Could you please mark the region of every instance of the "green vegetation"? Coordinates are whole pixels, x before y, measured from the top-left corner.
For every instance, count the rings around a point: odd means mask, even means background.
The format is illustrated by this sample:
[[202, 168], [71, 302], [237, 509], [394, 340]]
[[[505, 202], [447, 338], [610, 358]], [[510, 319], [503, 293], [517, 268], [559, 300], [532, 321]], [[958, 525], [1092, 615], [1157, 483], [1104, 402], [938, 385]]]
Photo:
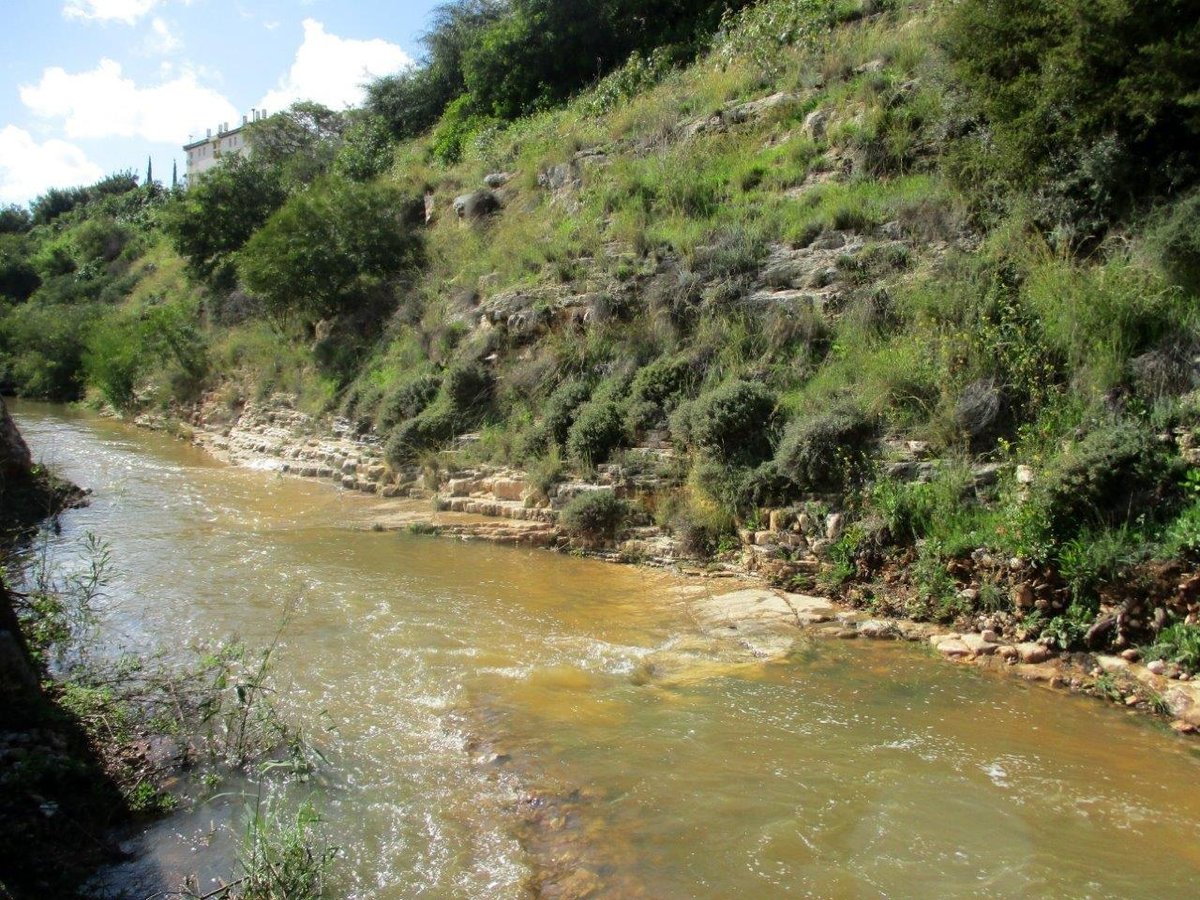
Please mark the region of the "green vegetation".
[[[643, 445], [671, 444], [661, 492], [633, 503], [701, 557], [737, 548], [736, 530], [816, 502], [846, 519], [832, 539], [818, 522], [804, 538], [835, 583], [881, 607], [947, 620], [984, 613], [1063, 645], [1144, 642], [1191, 611], [1168, 590], [1164, 566], [1200, 564], [1200, 500], [1194, 487], [1200, 429], [1200, 306], [1196, 16], [1186, 2], [1002, 0], [769, 0], [736, 4], [455, 0], [435, 13], [420, 67], [369, 85], [366, 108], [339, 114], [305, 103], [258, 125], [262, 151], [174, 197], [122, 175], [0, 214], [0, 383], [23, 394], [103, 400], [123, 410], [167, 407], [216, 391], [231, 406], [285, 391], [313, 414], [339, 413], [384, 442], [392, 466], [497, 463], [525, 468], [545, 496], [563, 477], [635, 471]], [[485, 187], [482, 215], [459, 218], [453, 201]]]
[[588, 541], [612, 540], [629, 518], [630, 511], [627, 503], [614, 495], [612, 491], [590, 491], [579, 495], [569, 502], [563, 510], [562, 519], [564, 526], [570, 534]]

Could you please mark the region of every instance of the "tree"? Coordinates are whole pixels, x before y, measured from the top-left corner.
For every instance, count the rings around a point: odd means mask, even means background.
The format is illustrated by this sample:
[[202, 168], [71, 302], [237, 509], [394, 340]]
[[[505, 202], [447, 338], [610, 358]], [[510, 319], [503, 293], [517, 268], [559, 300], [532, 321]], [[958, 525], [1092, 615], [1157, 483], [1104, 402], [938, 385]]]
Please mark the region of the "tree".
[[28, 210], [15, 204], [10, 204], [0, 208], [0, 234], [19, 234], [27, 232], [32, 226], [32, 218]]
[[298, 101], [286, 110], [248, 125], [247, 137], [253, 156], [260, 165], [277, 168], [280, 172], [285, 186], [291, 189], [308, 184], [328, 171], [342, 142], [348, 122], [346, 115], [312, 101]]
[[348, 311], [365, 298], [371, 288], [417, 262], [420, 240], [410, 223], [408, 198], [395, 188], [379, 184], [358, 184], [329, 176], [291, 198], [252, 236], [238, 256], [238, 270], [246, 287], [263, 300], [273, 320], [283, 325], [296, 313], [307, 321]]
[[189, 268], [194, 276], [211, 283], [228, 284], [232, 277], [231, 257], [287, 198], [278, 171], [255, 160], [232, 156], [208, 173], [185, 193], [171, 201], [162, 211], [163, 227], [180, 253], [187, 259]]

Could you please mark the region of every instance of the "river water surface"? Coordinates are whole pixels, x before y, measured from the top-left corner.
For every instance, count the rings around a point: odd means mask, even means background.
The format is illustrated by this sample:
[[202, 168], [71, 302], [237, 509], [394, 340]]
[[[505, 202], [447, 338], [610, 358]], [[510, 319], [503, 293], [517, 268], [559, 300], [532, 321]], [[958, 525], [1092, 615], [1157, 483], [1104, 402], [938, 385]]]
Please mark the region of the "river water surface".
[[[253, 646], [269, 643], [288, 604], [297, 605], [275, 665], [284, 710], [329, 758], [310, 790], [325, 817], [321, 827], [340, 848], [338, 894], [353, 897], [519, 898], [539, 884], [548, 896], [679, 897], [1180, 897], [1200, 894], [1200, 760], [1192, 744], [1097, 701], [1065, 697], [1006, 678], [946, 663], [911, 645], [807, 639], [797, 633], [787, 659], [760, 660], [727, 635], [707, 632], [689, 612], [696, 588], [664, 574], [533, 551], [367, 530], [379, 501], [324, 485], [223, 466], [180, 442], [62, 408], [15, 402], [12, 410], [35, 454], [94, 492], [90, 507], [66, 514], [53, 550], [67, 558], [89, 530], [108, 542], [116, 573], [102, 613], [108, 641], [149, 653], [237, 635]], [[207, 888], [229, 863], [226, 824], [239, 822], [238, 804], [225, 797], [172, 817], [142, 835], [143, 859], [109, 877], [128, 896], [144, 896], [196, 871]]]

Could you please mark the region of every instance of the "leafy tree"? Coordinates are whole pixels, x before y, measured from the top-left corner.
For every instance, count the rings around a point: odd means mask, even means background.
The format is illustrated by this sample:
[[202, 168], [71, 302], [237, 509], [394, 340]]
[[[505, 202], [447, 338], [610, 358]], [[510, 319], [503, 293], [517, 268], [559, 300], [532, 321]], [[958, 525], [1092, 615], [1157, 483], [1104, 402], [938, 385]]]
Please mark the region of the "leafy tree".
[[414, 264], [420, 241], [409, 223], [409, 201], [398, 189], [378, 184], [359, 184], [330, 177], [322, 180], [289, 200], [250, 239], [238, 257], [238, 269], [246, 286], [264, 301], [272, 317], [283, 324], [295, 313], [309, 320], [346, 311], [364, 298], [371, 287]]
[[26, 208], [14, 204], [10, 204], [0, 208], [0, 234], [18, 234], [27, 232], [32, 226], [32, 217]]
[[384, 121], [395, 139], [401, 140], [417, 136], [437, 123], [449, 103], [466, 91], [463, 62], [466, 53], [487, 27], [500, 20], [508, 6], [499, 0], [456, 0], [438, 7], [433, 13], [431, 28], [421, 39], [426, 52], [422, 65], [415, 69], [379, 79], [368, 86], [366, 108], [373, 115]]
[[307, 184], [328, 171], [341, 144], [348, 123], [346, 115], [311, 101], [298, 101], [286, 110], [251, 124], [247, 132], [254, 159], [259, 165], [279, 169], [285, 186], [291, 189]]
[[386, 121], [379, 116], [368, 114], [356, 115], [345, 131], [344, 137], [333, 163], [333, 173], [353, 181], [369, 181], [386, 172], [393, 162], [393, 147], [390, 130]]
[[0, 234], [0, 296], [19, 302], [27, 300], [39, 287], [41, 280], [29, 259], [29, 244], [22, 236], [14, 234]]
[[179, 252], [185, 257], [194, 276], [211, 283], [228, 283], [232, 274], [232, 256], [287, 198], [279, 172], [258, 161], [235, 156], [229, 158], [164, 208], [162, 216], [163, 227]]

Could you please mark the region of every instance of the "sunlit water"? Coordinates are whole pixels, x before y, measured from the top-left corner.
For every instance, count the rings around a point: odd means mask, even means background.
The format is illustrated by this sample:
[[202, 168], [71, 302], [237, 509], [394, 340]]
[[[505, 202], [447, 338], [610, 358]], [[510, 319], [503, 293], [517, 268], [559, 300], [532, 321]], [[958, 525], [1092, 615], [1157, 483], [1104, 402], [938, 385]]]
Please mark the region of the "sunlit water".
[[[118, 576], [109, 588], [101, 624], [110, 642], [148, 652], [238, 635], [251, 645], [269, 643], [287, 606], [297, 604], [276, 663], [285, 710], [330, 760], [313, 786], [326, 834], [339, 845], [338, 892], [353, 897], [523, 897], [539, 884], [622, 897], [966, 897], [970, 896], [1183, 897], [1200, 892], [1200, 760], [1191, 744], [1116, 709], [937, 660], [916, 646], [803, 639], [785, 661], [757, 661], [727, 636], [705, 633], [690, 615], [682, 583], [663, 574], [530, 551], [368, 530], [379, 501], [319, 484], [221, 466], [180, 442], [56, 407], [14, 403], [14, 412], [35, 454], [94, 492], [91, 507], [65, 514], [56, 552], [68, 555], [88, 530], [107, 541]], [[119, 875], [139, 897], [194, 870], [206, 883], [229, 862], [224, 828], [240, 816], [226, 798], [172, 818], [147, 832], [143, 861]]]

